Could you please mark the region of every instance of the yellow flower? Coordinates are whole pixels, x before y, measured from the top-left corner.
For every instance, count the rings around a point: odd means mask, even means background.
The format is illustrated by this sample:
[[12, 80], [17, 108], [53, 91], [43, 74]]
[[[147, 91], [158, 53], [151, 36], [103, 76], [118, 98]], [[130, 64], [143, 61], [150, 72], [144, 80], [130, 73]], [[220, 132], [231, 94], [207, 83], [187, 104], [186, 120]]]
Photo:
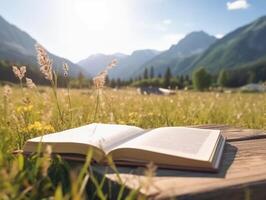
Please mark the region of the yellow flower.
[[28, 105], [26, 106], [19, 106], [16, 108], [16, 112], [19, 113], [24, 113], [31, 112], [33, 108], [33, 105]]
[[38, 121], [35, 121], [34, 123], [27, 126], [26, 128], [26, 132], [43, 133], [50, 133], [55, 131], [54, 127], [50, 125], [44, 124]]

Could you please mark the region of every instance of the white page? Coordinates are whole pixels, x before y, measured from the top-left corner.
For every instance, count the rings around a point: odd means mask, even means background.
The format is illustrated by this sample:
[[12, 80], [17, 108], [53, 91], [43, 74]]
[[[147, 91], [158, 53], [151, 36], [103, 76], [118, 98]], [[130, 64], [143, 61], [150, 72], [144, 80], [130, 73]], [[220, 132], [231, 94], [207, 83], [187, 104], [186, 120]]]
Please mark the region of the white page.
[[141, 149], [150, 151], [160, 153], [194, 159], [199, 160], [209, 160], [212, 153], [215, 147], [220, 131], [218, 130], [199, 129], [195, 128], [177, 127], [167, 127], [161, 128], [154, 129], [121, 145], [115, 149], [126, 148]]
[[39, 141], [50, 143], [76, 143], [89, 144], [102, 149], [106, 152], [110, 150], [111, 148], [136, 136], [144, 131], [143, 129], [133, 126], [122, 125], [108, 124], [102, 124], [95, 123], [88, 125], [77, 128], [66, 130], [61, 132], [45, 135], [41, 137], [34, 138], [29, 140], [31, 142], [41, 142]]

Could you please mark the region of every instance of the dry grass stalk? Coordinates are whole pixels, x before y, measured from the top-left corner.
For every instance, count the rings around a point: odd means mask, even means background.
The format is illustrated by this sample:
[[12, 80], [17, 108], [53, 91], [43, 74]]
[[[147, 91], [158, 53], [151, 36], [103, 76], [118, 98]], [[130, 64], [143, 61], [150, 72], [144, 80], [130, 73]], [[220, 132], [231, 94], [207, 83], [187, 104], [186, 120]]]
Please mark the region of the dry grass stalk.
[[109, 64], [108, 65], [108, 66], [96, 76], [93, 79], [94, 86], [98, 89], [100, 89], [104, 87], [106, 80], [106, 78], [108, 74], [108, 70], [112, 69], [113, 68], [117, 65], [117, 60], [115, 59]]
[[10, 86], [9, 85], [5, 85], [4, 87], [4, 91], [3, 94], [5, 98], [10, 98], [8, 97], [12, 94], [12, 90]]
[[69, 65], [66, 63], [64, 63], [63, 66], [64, 73], [64, 77], [67, 77], [69, 72]]
[[12, 66], [13, 73], [14, 73], [16, 77], [20, 79], [20, 82], [22, 80], [25, 75], [26, 71], [26, 66], [21, 66], [20, 68], [16, 66]]
[[36, 47], [38, 64], [40, 65], [40, 70], [43, 75], [44, 75], [45, 79], [49, 80], [51, 82], [53, 93], [55, 97], [56, 104], [60, 118], [62, 123], [64, 122], [64, 117], [60, 107], [59, 102], [57, 91], [57, 76], [55, 72], [53, 70], [52, 61], [49, 57], [48, 54], [44, 48], [44, 47], [39, 44], [36, 44], [35, 47]]
[[32, 89], [36, 88], [36, 86], [34, 82], [33, 83], [32, 79], [26, 77], [26, 84], [28, 88]]
[[52, 62], [49, 57], [46, 51], [43, 46], [39, 45], [41, 44], [36, 44], [35, 47], [36, 47], [37, 55], [37, 59], [40, 66], [40, 70], [43, 75], [44, 75], [47, 80], [53, 81], [53, 71]]
[[52, 147], [49, 145], [47, 145], [43, 154], [42, 167], [42, 174], [43, 176], [47, 176], [49, 166], [50, 166], [51, 161]]
[[152, 162], [148, 164], [146, 170], [144, 171], [144, 175], [145, 177], [141, 183], [141, 189], [142, 189], [147, 192], [153, 189], [155, 189], [157, 191], [161, 190], [155, 185], [154, 178], [156, 175], [157, 166], [156, 165], [155, 166]]

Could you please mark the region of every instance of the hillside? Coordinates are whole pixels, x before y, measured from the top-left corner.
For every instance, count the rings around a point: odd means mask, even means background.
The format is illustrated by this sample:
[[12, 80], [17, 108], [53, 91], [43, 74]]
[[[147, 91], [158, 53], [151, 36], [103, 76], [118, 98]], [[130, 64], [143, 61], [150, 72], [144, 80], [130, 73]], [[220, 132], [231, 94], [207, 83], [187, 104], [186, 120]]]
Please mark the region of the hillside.
[[[13, 63], [17, 63], [26, 65], [34, 71], [38, 70], [37, 63], [35, 45], [38, 42], [28, 34], [17, 27], [7, 22], [5, 19], [0, 16], [0, 60], [4, 60]], [[80, 71], [84, 72], [81, 67], [64, 58], [59, 57], [53, 54], [49, 53], [50, 57], [53, 61], [54, 66], [57, 72], [62, 73], [62, 65], [64, 62], [69, 64], [70, 68], [70, 76], [77, 76]]]
[[157, 55], [159, 54], [159, 52], [155, 50], [151, 50], [147, 49], [148, 50], [140, 50], [134, 51], [131, 55], [127, 55], [119, 53], [111, 55], [98, 54], [89, 56], [88, 58], [83, 60], [77, 63], [85, 70], [92, 75], [96, 75], [97, 74], [107, 66], [113, 59], [117, 59], [118, 60], [118, 64], [114, 69], [110, 70], [109, 75], [110, 78], [115, 78], [128, 79], [132, 77], [133, 73], [141, 67], [144, 63], [153, 58]]
[[113, 59], [117, 59], [120, 64], [120, 60], [128, 56], [124, 54], [117, 53], [117, 54], [108, 55], [102, 54], [97, 54], [91, 55], [87, 58], [78, 62], [78, 66], [79, 65], [85, 70], [93, 76], [97, 75], [97, 74], [105, 68]]
[[190, 73], [196, 68], [200, 66], [204, 67], [213, 73], [218, 73], [222, 69], [231, 69], [238, 68], [242, 65], [258, 60], [262, 58], [266, 55], [266, 16], [264, 16], [247, 25], [237, 29], [234, 31], [228, 34], [214, 44], [204, 52], [202, 56], [198, 59], [189, 67], [183, 73]]
[[151, 60], [147, 62], [141, 67], [142, 71], [137, 72], [136, 71], [135, 76], [142, 73], [145, 68], [150, 68], [152, 65], [156, 74], [163, 74], [168, 66], [169, 67], [170, 67], [173, 72], [178, 73], [183, 70], [183, 68], [190, 64], [197, 56], [203, 52], [212, 44], [217, 40], [214, 36], [211, 36], [206, 33], [202, 31], [198, 31], [200, 32], [193, 32], [189, 34], [183, 39], [179, 41], [176, 45], [173, 45], [167, 50], [155, 57]]

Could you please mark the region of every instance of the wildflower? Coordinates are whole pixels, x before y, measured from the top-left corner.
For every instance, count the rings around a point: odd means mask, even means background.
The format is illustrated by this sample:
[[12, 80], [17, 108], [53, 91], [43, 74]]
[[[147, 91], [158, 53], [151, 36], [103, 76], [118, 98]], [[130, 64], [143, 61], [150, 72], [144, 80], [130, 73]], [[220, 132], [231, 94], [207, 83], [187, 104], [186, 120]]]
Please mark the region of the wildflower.
[[43, 75], [44, 75], [47, 80], [53, 81], [53, 75], [52, 66], [52, 62], [49, 57], [45, 49], [40, 44], [36, 44], [37, 57], [39, 65], [40, 65], [40, 70]]
[[10, 86], [6, 85], [4, 87], [4, 97], [7, 98], [12, 94], [12, 90]]
[[20, 67], [20, 68], [16, 66], [12, 66], [13, 74], [14, 72], [15, 76], [21, 80], [22, 80], [25, 75], [26, 71], [26, 66], [24, 66]]
[[32, 124], [30, 124], [26, 127], [25, 132], [36, 133], [36, 132], [39, 133], [45, 133], [54, 132], [55, 130], [53, 126], [44, 124], [38, 121], [36, 121]]
[[31, 89], [36, 88], [36, 86], [34, 82], [33, 83], [32, 79], [26, 77], [26, 83], [27, 87]]
[[69, 68], [68, 64], [66, 63], [64, 63], [63, 66], [64, 73], [64, 77], [67, 77], [68, 76]]
[[33, 105], [29, 105], [27, 106], [19, 106], [16, 108], [16, 112], [19, 113], [28, 113], [32, 111], [33, 107]]

